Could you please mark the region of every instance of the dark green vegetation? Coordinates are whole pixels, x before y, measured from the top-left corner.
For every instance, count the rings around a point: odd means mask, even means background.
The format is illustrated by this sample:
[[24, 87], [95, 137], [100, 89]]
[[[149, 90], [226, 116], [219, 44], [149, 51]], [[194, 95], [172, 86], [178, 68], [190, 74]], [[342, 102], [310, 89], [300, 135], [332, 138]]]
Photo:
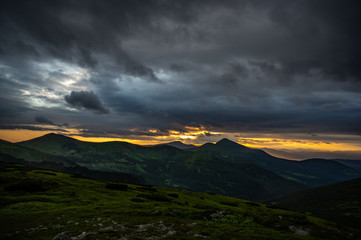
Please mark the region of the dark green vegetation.
[[23, 240], [27, 239], [48, 240], [60, 233], [66, 231], [75, 239], [211, 239], [315, 239], [360, 239], [361, 231], [342, 226], [313, 217], [280, 209], [276, 209], [272, 206], [214, 194], [191, 192], [184, 190], [125, 184], [118, 184], [73, 177], [68, 174], [37, 169], [19, 164], [0, 162], [0, 239]]
[[360, 172], [355, 169], [334, 161], [322, 159], [312, 159], [301, 161], [292, 161], [274, 157], [261, 150], [252, 149], [238, 144], [227, 139], [224, 139], [215, 144], [208, 143], [194, 150], [206, 153], [214, 157], [230, 162], [242, 164], [253, 164], [262, 167], [279, 175], [287, 179], [295, 181], [310, 187], [316, 187], [350, 179], [361, 177]]
[[361, 223], [361, 178], [316, 188], [290, 194], [274, 201], [273, 204], [290, 209], [302, 212], [306, 212], [310, 214], [337, 222], [342, 224], [359, 228]]
[[[67, 164], [74, 164], [79, 170], [79, 166], [94, 171], [107, 171], [127, 173], [142, 177], [144, 183], [166, 187], [174, 187], [205, 192], [210, 192], [253, 200], [263, 200], [276, 198], [286, 193], [354, 178], [361, 177], [360, 172], [336, 162], [325, 160], [310, 160], [299, 162], [290, 161], [273, 157], [260, 150], [251, 149], [225, 139], [215, 144], [206, 144], [198, 148], [187, 150], [183, 150], [167, 145], [161, 145], [150, 147], [144, 147], [124, 142], [89, 143], [80, 141], [60, 135], [50, 134], [17, 144], [13, 144], [5, 142], [6, 148], [0, 148], [2, 152], [23, 160], [33, 162], [35, 158], [27, 156], [24, 152], [31, 150], [52, 157], [59, 162], [56, 157]], [[22, 153], [13, 155], [14, 150], [7, 151], [10, 147]], [[136, 182], [127, 181], [131, 183], [140, 183]], [[51, 157], [46, 158], [51, 161]]]
[[82, 167], [75, 163], [63, 157], [49, 154], [25, 147], [5, 141], [0, 140], [0, 160], [9, 162], [13, 162], [29, 164], [40, 168], [69, 173], [79, 176], [90, 177], [94, 179], [106, 180], [113, 181], [119, 181], [129, 183], [133, 183], [137, 184], [144, 183], [144, 178], [131, 174], [127, 173], [113, 172], [107, 172], [103, 171], [89, 170], [88, 168]]
[[74, 139], [54, 134], [49, 134], [42, 137], [21, 143], [22, 146], [45, 152], [48, 154], [65, 157], [75, 164], [94, 170], [112, 171], [129, 173], [144, 177], [146, 183], [158, 186], [170, 187], [174, 187], [204, 192], [211, 192], [254, 200], [258, 200], [271, 199], [282, 194], [306, 188], [304, 186], [291, 180], [283, 178], [272, 172], [254, 164], [239, 164], [220, 160], [205, 153], [194, 151], [184, 151], [171, 146], [165, 145], [150, 147], [144, 147], [124, 142], [91, 143], [79, 141]]
[[25, 147], [5, 141], [0, 139], [0, 153], [4, 159], [5, 157], [10, 158], [21, 159], [25, 160], [29, 162], [53, 162], [61, 164], [59, 165], [70, 166], [76, 166], [74, 163], [61, 156], [57, 156], [33, 149]]

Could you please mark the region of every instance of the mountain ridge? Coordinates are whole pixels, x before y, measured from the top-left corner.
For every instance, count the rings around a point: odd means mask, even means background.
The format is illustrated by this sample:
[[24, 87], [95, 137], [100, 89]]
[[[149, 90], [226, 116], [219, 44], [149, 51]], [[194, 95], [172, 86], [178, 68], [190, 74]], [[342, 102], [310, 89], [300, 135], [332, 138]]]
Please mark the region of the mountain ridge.
[[90, 143], [68, 138], [64, 138], [64, 142], [58, 140], [63, 138], [52, 135], [47, 135], [43, 138], [38, 138], [19, 143], [18, 144], [56, 155], [61, 155], [71, 160], [78, 165], [93, 170], [126, 172], [144, 177], [146, 181], [153, 185], [171, 187], [176, 187], [193, 190], [213, 192], [256, 200], [269, 199], [273, 196], [278, 196], [285, 193], [307, 188], [303, 185], [292, 180], [286, 179], [260, 166], [249, 164], [239, 164], [230, 162], [226, 162], [202, 152], [190, 150], [186, 151], [167, 145], [159, 145], [152, 147], [145, 147], [123, 142]]
[[276, 158], [261, 150], [253, 149], [244, 146], [227, 139], [222, 139], [215, 144], [209, 143], [193, 149], [183, 150], [167, 145], [159, 145], [148, 147], [118, 141], [99, 143], [84, 142], [67, 137], [59, 136], [54, 134], [18, 143], [17, 144], [58, 156], [63, 156], [80, 166], [94, 170], [124, 172], [142, 176], [150, 183], [158, 186], [177, 187], [199, 191], [207, 191], [251, 199], [260, 200], [307, 188], [320, 186], [340, 181], [361, 177], [361, 173], [340, 163], [332, 162], [325, 160], [311, 160], [298, 162]]

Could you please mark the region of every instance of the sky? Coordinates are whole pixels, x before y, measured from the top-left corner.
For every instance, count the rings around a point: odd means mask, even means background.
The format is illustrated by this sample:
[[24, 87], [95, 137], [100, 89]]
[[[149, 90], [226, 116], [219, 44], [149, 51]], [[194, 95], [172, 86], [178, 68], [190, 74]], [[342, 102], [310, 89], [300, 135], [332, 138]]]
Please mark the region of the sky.
[[225, 137], [247, 146], [268, 149], [278, 155], [286, 154], [289, 158], [300, 159], [313, 156], [361, 159], [361, 60], [360, 1], [318, 0], [226, 0], [222, 1], [210, 0], [108, 0], [4, 1], [0, 5], [0, 138], [12, 142], [21, 141], [53, 132], [88, 141], [101, 141], [120, 140], [145, 145], [181, 140], [185, 143], [200, 144], [217, 141]]

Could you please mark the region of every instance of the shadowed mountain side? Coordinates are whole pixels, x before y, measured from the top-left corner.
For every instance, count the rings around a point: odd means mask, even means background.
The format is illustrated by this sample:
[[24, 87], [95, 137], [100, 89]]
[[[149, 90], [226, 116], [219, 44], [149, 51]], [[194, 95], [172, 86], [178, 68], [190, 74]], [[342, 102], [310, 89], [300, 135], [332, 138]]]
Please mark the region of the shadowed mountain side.
[[5, 141], [0, 139], [0, 153], [4, 158], [4, 155], [9, 155], [14, 158], [24, 160], [30, 162], [46, 162], [44, 161], [62, 163], [63, 165], [71, 167], [71, 166], [75, 166], [77, 165], [62, 156], [50, 155], [52, 154], [45, 153], [41, 151], [16, 144]]
[[255, 200], [264, 200], [290, 192], [306, 188], [303, 185], [290, 180], [285, 179], [261, 167], [249, 163], [245, 164], [239, 164], [230, 162], [226, 162], [202, 152], [181, 150], [167, 145], [160, 145], [152, 147], [144, 147], [124, 142], [116, 142], [94, 143], [80, 141], [59, 135], [49, 134], [42, 137], [23, 142], [19, 144], [55, 155], [62, 155], [79, 165], [95, 170], [125, 172], [143, 176], [147, 182], [154, 185], [161, 186], [175, 187], [200, 191], [205, 191], [218, 193]]
[[[105, 180], [109, 181], [129, 183], [134, 184], [145, 184], [145, 180], [141, 177], [137, 176], [133, 174], [117, 172], [110, 172], [90, 170], [84, 167], [82, 167], [70, 161], [65, 158], [56, 156], [30, 149], [11, 143], [1, 140], [0, 143], [0, 161], [25, 164], [44, 169], [67, 173], [74, 174], [74, 176], [81, 176], [99, 180]], [[14, 156], [22, 157], [23, 158], [18, 158]]]
[[225, 161], [243, 164], [254, 164], [260, 166], [288, 179], [293, 180], [311, 187], [316, 187], [350, 179], [361, 177], [361, 172], [337, 162], [323, 159], [312, 159], [301, 161], [294, 161], [277, 158], [272, 156], [261, 150], [256, 149], [252, 149], [236, 143], [227, 139], [223, 139], [215, 144], [207, 143], [193, 150], [196, 151], [203, 152]]
[[307, 190], [289, 194], [273, 201], [273, 204], [280, 207], [302, 212], [308, 212], [315, 216], [323, 218], [354, 227], [359, 228], [361, 221], [361, 178], [356, 179]]
[[337, 151], [327, 151], [305, 150], [306, 149], [298, 150], [283, 150], [268, 148], [263, 148], [261, 149], [273, 156], [286, 159], [293, 160], [298, 160], [296, 161], [312, 158], [334, 159], [361, 160], [361, 151], [341, 151], [343, 150]]
[[361, 160], [353, 160], [337, 159], [331, 159], [334, 161], [338, 162], [347, 166], [355, 169], [359, 171], [361, 171]]

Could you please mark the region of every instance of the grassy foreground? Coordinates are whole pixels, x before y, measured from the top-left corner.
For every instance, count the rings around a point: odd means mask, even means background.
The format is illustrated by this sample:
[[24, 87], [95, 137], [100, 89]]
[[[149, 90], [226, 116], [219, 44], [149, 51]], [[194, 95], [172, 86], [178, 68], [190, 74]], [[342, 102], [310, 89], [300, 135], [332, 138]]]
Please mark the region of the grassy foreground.
[[344, 227], [316, 218], [280, 209], [274, 209], [272, 206], [209, 193], [201, 193], [175, 189], [125, 184], [117, 184], [81, 178], [67, 174], [36, 169], [26, 166], [17, 164], [0, 162], [0, 224], [1, 228], [0, 239], [25, 239], [50, 240], [58, 234], [67, 230], [72, 239], [211, 239], [359, 239], [361, 234], [358, 230]]

